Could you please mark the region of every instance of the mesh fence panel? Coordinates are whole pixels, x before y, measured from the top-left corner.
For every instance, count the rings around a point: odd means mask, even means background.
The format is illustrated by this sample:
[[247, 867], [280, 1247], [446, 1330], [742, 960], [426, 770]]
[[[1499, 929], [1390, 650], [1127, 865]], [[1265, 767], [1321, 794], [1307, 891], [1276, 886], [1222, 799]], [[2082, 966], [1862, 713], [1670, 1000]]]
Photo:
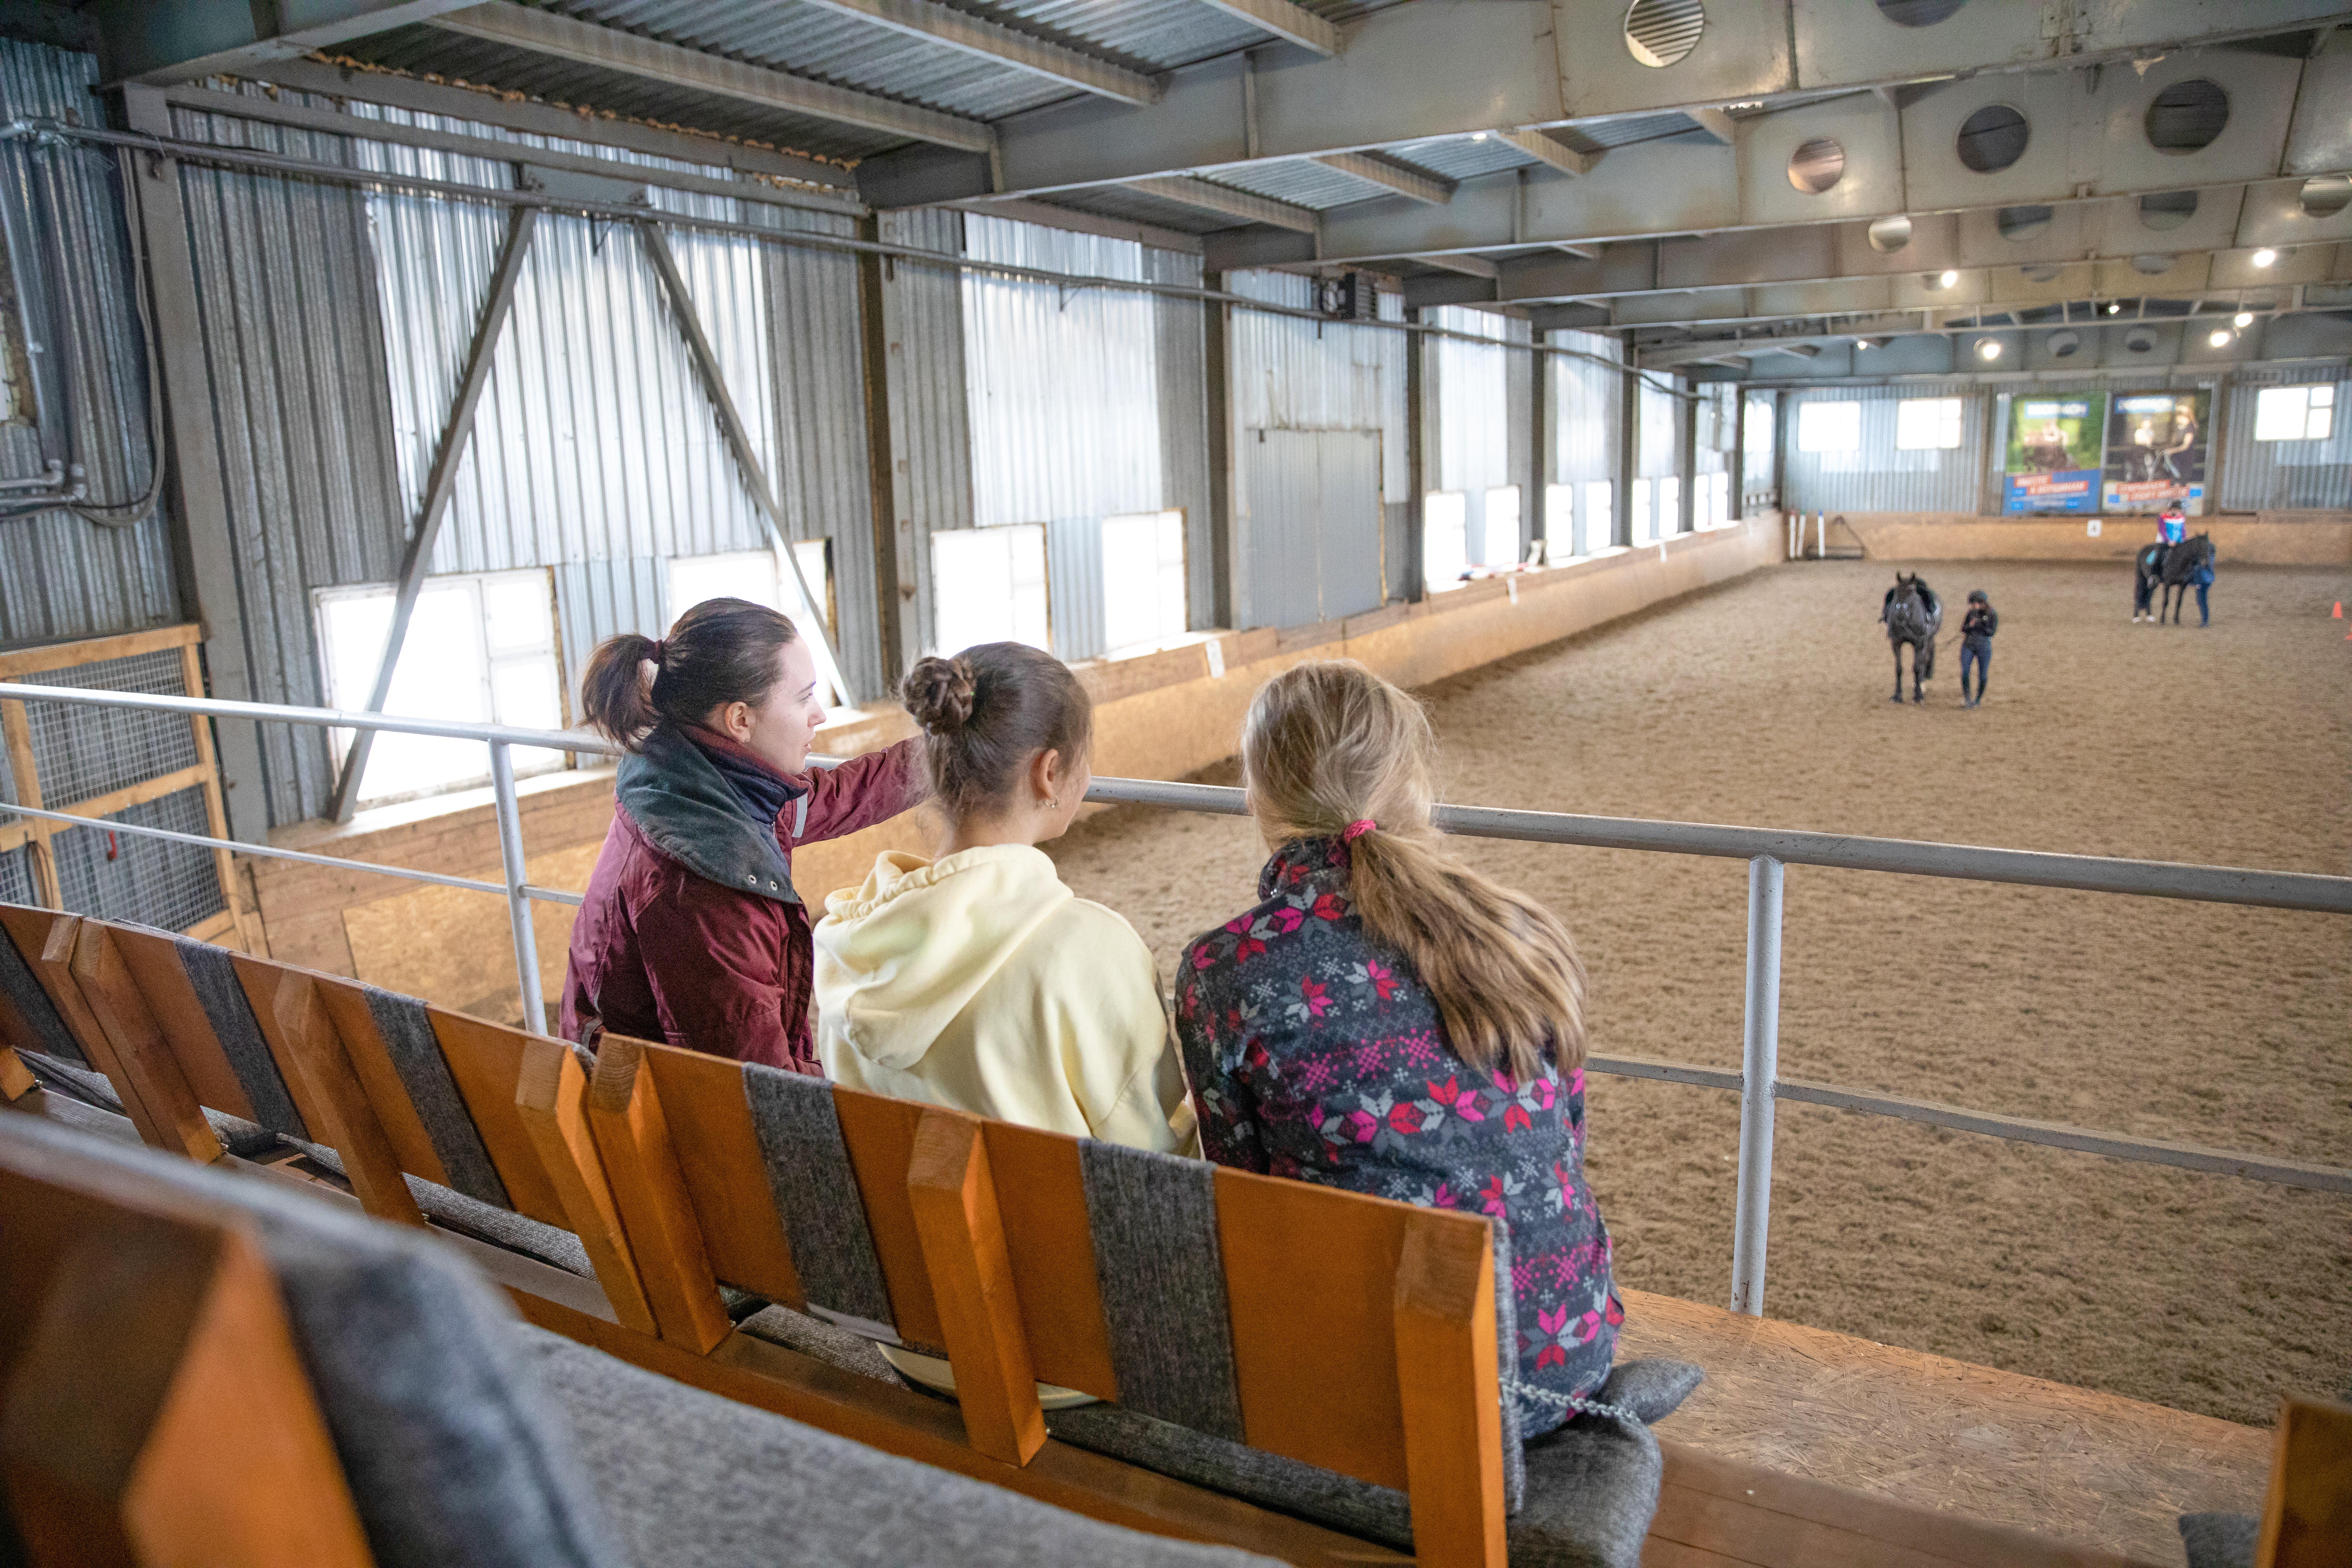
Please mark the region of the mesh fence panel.
[[[45, 805], [57, 808], [195, 765], [199, 759], [190, 720], [182, 715], [50, 703], [26, 704], [35, 763]], [[170, 648], [42, 673], [28, 679], [32, 684], [179, 696], [186, 694], [181, 651]]]
[[[183, 931], [226, 910], [210, 849], [130, 834], [109, 834], [102, 823], [64, 830], [51, 841], [65, 906], [68, 910], [166, 930]], [[203, 788], [190, 787], [103, 819], [194, 834], [208, 832]]]
[[22, 905], [33, 905], [38, 902], [32, 879], [28, 847], [0, 853], [0, 901]]

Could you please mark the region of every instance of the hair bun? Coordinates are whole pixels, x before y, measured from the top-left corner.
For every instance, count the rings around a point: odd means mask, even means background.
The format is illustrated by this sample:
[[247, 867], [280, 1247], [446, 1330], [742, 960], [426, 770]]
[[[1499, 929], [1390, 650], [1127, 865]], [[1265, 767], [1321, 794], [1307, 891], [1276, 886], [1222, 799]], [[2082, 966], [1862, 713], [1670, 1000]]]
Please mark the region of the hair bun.
[[904, 705], [926, 732], [941, 736], [953, 734], [970, 721], [974, 705], [976, 678], [972, 667], [964, 658], [943, 658], [933, 656], [919, 660], [903, 681], [901, 691]]

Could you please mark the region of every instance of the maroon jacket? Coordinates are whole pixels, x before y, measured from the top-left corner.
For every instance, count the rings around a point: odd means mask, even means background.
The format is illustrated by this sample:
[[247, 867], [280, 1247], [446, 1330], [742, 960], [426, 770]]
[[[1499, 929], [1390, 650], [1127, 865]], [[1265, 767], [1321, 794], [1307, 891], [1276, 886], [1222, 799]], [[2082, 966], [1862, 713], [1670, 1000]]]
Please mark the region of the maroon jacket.
[[[587, 1042], [598, 1026], [615, 1033], [817, 1075], [811, 1018], [812, 918], [790, 879], [791, 846], [841, 837], [898, 815], [926, 797], [921, 752], [916, 740], [781, 782], [784, 803], [771, 828], [695, 742], [667, 724], [657, 727], [620, 767], [615, 813], [572, 935], [560, 1027], [565, 1038]], [[738, 765], [750, 754], [728, 749]]]

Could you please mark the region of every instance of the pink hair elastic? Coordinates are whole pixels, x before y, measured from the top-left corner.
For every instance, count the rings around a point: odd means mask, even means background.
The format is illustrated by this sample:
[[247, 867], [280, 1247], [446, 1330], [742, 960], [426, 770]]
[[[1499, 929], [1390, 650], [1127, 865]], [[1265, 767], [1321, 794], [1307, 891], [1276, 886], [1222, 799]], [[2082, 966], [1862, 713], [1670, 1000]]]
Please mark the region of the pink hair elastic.
[[1358, 837], [1374, 830], [1378, 825], [1374, 820], [1367, 818], [1353, 821], [1345, 828], [1340, 836], [1343, 843], [1351, 842]]

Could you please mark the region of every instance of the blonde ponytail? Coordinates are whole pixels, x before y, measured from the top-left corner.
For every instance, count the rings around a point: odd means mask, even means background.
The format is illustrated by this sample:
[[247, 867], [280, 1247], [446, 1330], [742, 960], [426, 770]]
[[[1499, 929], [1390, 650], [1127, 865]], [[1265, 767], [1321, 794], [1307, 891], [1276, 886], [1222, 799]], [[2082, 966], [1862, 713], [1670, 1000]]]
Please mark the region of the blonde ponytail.
[[1369, 936], [1402, 954], [1432, 994], [1454, 1050], [1471, 1068], [1524, 1081], [1541, 1075], [1547, 1059], [1565, 1072], [1581, 1065], [1585, 1051], [1583, 967], [1569, 931], [1554, 914], [1526, 896], [1496, 884], [1442, 852], [1432, 822], [1434, 742], [1424, 713], [1409, 696], [1353, 661], [1318, 661], [1299, 665], [1268, 681], [1254, 700], [1243, 732], [1244, 771], [1252, 808], [1271, 843], [1303, 837], [1347, 837], [1353, 903]]

